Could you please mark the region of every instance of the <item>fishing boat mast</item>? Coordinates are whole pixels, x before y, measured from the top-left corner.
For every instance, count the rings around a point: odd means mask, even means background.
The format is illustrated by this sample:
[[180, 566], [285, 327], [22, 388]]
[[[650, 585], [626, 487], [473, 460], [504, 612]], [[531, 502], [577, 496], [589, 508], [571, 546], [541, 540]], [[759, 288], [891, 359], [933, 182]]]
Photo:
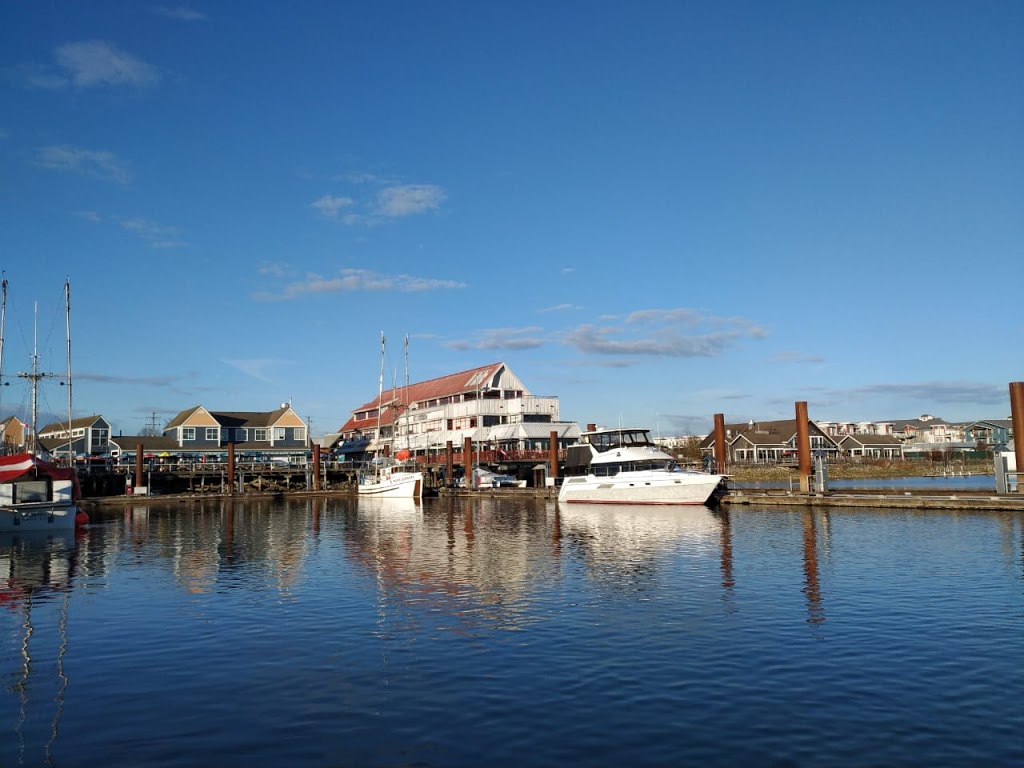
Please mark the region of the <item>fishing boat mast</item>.
[[[31, 452], [38, 453], [40, 446], [37, 431], [38, 405], [38, 381], [47, 378], [62, 378], [61, 374], [39, 371], [38, 336], [38, 301], [34, 305], [33, 340], [33, 350], [31, 356], [31, 370], [27, 372], [18, 372], [18, 377], [31, 381], [31, 402], [30, 425]], [[69, 463], [73, 461], [73, 439], [71, 425], [72, 417], [71, 354], [70, 315], [70, 294], [69, 279], [65, 280], [65, 302], [67, 345], [66, 380], [60, 382], [61, 386], [66, 386], [68, 391], [68, 414], [67, 431]], [[4, 312], [5, 313], [7, 280], [2, 281]], [[0, 336], [2, 336], [2, 321], [0, 321]], [[0, 364], [2, 364], [2, 351], [0, 351]]]

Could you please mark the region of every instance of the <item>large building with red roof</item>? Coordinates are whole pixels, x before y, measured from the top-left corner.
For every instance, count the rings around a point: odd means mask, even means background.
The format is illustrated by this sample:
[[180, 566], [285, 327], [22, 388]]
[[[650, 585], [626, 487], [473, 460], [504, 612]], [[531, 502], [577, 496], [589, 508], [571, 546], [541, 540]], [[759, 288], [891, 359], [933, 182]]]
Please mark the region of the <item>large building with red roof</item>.
[[364, 453], [394, 453], [408, 449], [413, 455], [433, 457], [444, 452], [449, 441], [459, 450], [467, 437], [476, 445], [485, 445], [496, 451], [544, 451], [549, 449], [551, 432], [556, 432], [559, 448], [574, 443], [581, 433], [577, 423], [560, 421], [558, 397], [533, 395], [505, 363], [499, 362], [425, 381], [389, 389], [353, 411], [352, 416], [341, 428], [337, 452], [355, 458]]

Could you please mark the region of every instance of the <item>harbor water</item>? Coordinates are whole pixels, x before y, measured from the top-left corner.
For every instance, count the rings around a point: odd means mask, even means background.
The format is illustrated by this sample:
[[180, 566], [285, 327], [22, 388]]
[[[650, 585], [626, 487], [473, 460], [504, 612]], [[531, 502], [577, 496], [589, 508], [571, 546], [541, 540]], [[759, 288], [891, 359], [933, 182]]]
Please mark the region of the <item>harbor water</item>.
[[0, 534], [0, 675], [0, 766], [633, 766], [1018, 766], [1024, 763], [1024, 528], [1020, 513], [742, 507], [728, 510], [561, 507], [551, 500], [484, 496], [428, 499], [419, 504], [350, 498], [214, 500], [129, 506], [98, 512], [87, 529], [67, 536]]

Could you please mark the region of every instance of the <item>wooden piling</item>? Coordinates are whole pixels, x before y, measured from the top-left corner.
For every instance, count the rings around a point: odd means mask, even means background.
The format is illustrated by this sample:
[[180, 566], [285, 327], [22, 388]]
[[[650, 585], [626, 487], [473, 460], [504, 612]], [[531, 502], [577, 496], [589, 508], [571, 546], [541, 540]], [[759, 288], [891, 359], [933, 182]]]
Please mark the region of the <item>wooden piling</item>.
[[725, 430], [724, 414], [714, 414], [714, 454], [716, 469], [716, 473], [725, 475], [727, 463], [726, 459]]
[[799, 463], [799, 471], [800, 491], [805, 494], [810, 492], [811, 461], [810, 448], [808, 411], [806, 401], [799, 401], [795, 403], [796, 426], [797, 444]]
[[549, 434], [549, 453], [550, 473], [552, 478], [557, 480], [559, 476], [558, 459], [558, 432], [553, 430]]
[[[1024, 473], [1024, 382], [1010, 382], [1009, 387], [1012, 425], [1014, 437], [1016, 465], [1017, 473]], [[1018, 474], [1018, 491], [1022, 486], [1020, 480], [1024, 475]]]

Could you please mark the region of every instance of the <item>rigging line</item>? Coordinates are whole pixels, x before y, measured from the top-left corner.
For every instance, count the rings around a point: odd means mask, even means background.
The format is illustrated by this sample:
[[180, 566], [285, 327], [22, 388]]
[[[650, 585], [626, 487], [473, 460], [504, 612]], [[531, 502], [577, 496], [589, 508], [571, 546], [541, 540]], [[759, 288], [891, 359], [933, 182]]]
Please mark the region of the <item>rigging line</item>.
[[57, 705], [51, 727], [50, 737], [45, 748], [45, 759], [47, 767], [53, 765], [51, 750], [57, 739], [59, 727], [59, 722], [64, 706], [66, 690], [68, 686], [68, 679], [64, 670], [64, 657], [68, 647], [67, 628], [68, 608], [70, 597], [70, 584], [65, 592], [60, 617], [59, 627], [60, 643], [57, 666], [60, 683], [55, 699]]
[[31, 621], [31, 592], [26, 597], [23, 626], [24, 632], [20, 651], [22, 658], [22, 676], [16, 685], [19, 693], [19, 716], [14, 728], [18, 738], [19, 748], [19, 765], [24, 765], [25, 742], [23, 728], [27, 718], [28, 692], [28, 684], [31, 671], [31, 657], [29, 653], [29, 642], [33, 633], [33, 629]]

